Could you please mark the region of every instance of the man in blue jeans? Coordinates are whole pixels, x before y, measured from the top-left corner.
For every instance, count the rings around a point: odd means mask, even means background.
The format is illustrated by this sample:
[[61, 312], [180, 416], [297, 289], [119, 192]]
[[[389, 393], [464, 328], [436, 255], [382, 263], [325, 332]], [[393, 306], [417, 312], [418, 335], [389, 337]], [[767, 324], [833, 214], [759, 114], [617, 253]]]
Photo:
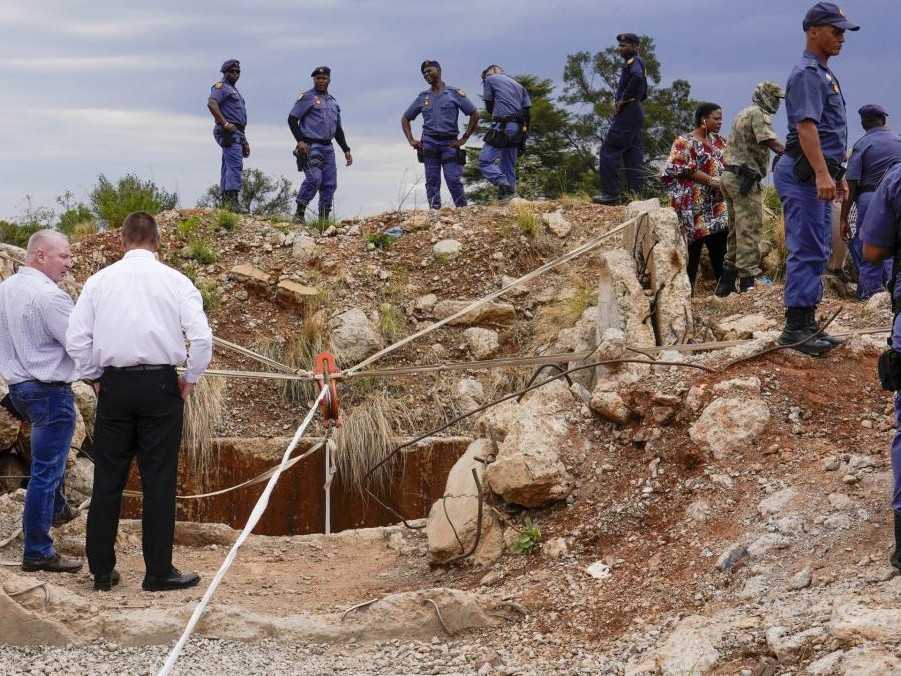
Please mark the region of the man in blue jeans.
[[61, 556], [55, 551], [49, 529], [74, 517], [62, 492], [65, 467], [75, 427], [76, 415], [71, 384], [76, 378], [76, 366], [65, 350], [65, 337], [74, 302], [57, 285], [70, 269], [72, 262], [67, 237], [55, 231], [41, 230], [32, 235], [27, 245], [26, 264], [14, 275], [0, 285], [0, 374], [8, 382], [13, 406], [31, 425], [31, 477], [27, 487], [23, 519], [24, 545], [22, 569], [28, 571], [77, 572], [82, 568], [82, 561]]

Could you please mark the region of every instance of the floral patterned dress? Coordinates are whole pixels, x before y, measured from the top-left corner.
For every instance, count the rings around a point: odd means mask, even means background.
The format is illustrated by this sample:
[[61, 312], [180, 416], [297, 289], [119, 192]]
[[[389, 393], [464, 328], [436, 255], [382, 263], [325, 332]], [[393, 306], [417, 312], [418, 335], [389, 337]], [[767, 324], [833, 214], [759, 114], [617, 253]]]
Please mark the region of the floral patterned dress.
[[683, 236], [689, 244], [712, 234], [724, 231], [728, 228], [728, 217], [725, 198], [719, 190], [695, 181], [690, 176], [692, 172], [699, 171], [718, 178], [723, 170], [723, 157], [727, 144], [725, 139], [717, 134], [709, 135], [706, 143], [698, 140], [690, 133], [676, 137], [664, 170], [663, 180], [671, 196], [671, 203], [678, 216]]

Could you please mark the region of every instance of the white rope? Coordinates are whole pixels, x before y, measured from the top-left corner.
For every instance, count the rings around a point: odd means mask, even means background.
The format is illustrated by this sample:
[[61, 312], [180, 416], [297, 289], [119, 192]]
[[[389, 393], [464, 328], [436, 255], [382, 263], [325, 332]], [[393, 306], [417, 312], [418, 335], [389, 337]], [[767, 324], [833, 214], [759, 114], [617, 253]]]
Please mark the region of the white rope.
[[[283, 456], [281, 465], [273, 474], [252, 511], [247, 523], [229, 552], [222, 565], [214, 577], [201, 600], [197, 605], [185, 629], [160, 670], [157, 676], [166, 676], [170, 674], [174, 665], [212, 597], [237, 555], [238, 550], [257, 524], [268, 505], [269, 498], [283, 470], [288, 463], [288, 459], [315, 415], [320, 403], [328, 392], [328, 388], [323, 388], [312, 407], [298, 428]], [[317, 448], [315, 447], [303, 455], [311, 453]]]
[[620, 232], [642, 218], [643, 214], [627, 220], [615, 228], [578, 246], [570, 251], [509, 283], [500, 289], [474, 301], [462, 309], [441, 320], [435, 322], [418, 332], [396, 342], [360, 362], [351, 368], [344, 371], [344, 375], [350, 375], [410, 342], [419, 338], [467, 314], [473, 310], [502, 295], [512, 288], [525, 283], [551, 269], [576, 258], [597, 247], [607, 239]]

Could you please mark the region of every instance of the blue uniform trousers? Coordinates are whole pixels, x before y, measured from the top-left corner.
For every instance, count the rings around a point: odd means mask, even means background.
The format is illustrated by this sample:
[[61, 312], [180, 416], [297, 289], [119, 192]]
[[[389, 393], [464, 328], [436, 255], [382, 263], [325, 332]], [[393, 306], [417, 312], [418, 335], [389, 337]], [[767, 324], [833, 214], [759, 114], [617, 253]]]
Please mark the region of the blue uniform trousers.
[[[480, 151], [479, 163], [482, 176], [493, 185], [506, 187], [515, 190], [516, 184], [516, 162], [518, 155], [518, 147], [497, 148], [485, 143]], [[518, 133], [521, 125], [516, 122], [509, 122], [503, 125], [506, 135], [512, 136]], [[493, 123], [492, 128], [499, 129], [502, 123]]]
[[[222, 154], [220, 178], [220, 192], [233, 191], [240, 191], [242, 184], [243, 154], [243, 145], [246, 141], [244, 134], [239, 131], [235, 131], [231, 134], [223, 134], [218, 126], [214, 130], [214, 138], [222, 150]], [[226, 136], [231, 137], [231, 143], [226, 147], [223, 143]]]
[[817, 199], [817, 192], [814, 183], [799, 183], [793, 174], [795, 159], [784, 154], [777, 163], [774, 172], [774, 183], [782, 201], [785, 226], [785, 240], [788, 253], [787, 257], [784, 290], [784, 304], [786, 308], [806, 308], [815, 307], [821, 299], [823, 290], [821, 276], [825, 271], [828, 259], [831, 255], [832, 233], [832, 214], [831, 203]]
[[69, 385], [53, 384], [30, 381], [11, 385], [10, 396], [14, 406], [31, 423], [31, 475], [27, 487], [23, 520], [24, 542], [23, 558], [35, 560], [52, 557], [55, 552], [49, 533], [54, 515], [61, 513], [66, 506], [63, 491], [63, 479], [76, 421], [73, 393]]
[[864, 300], [885, 289], [891, 280], [893, 263], [891, 258], [875, 265], [863, 259], [863, 243], [860, 237], [861, 229], [869, 205], [875, 193], [871, 192], [866, 192], [859, 195], [857, 201], [857, 226], [855, 234], [849, 246], [849, 250], [858, 272], [857, 297]]
[[329, 211], [332, 207], [333, 199], [337, 186], [337, 173], [334, 148], [332, 144], [311, 143], [309, 155], [304, 173], [305, 177], [296, 198], [297, 203], [309, 204], [318, 191], [319, 194], [319, 211]]
[[425, 186], [429, 207], [438, 210], [441, 206], [441, 174], [443, 169], [445, 181], [456, 207], [462, 207], [467, 205], [462, 179], [464, 166], [456, 161], [458, 149], [450, 145], [449, 140], [443, 140], [423, 135], [422, 140], [424, 150], [431, 154], [437, 153], [437, 157], [424, 156]]
[[622, 112], [614, 118], [599, 152], [599, 171], [602, 193], [615, 198], [620, 195], [619, 170], [622, 163], [628, 191], [638, 194], [643, 186], [642, 172], [644, 159], [641, 135], [644, 124], [644, 115], [641, 105], [637, 102], [627, 103]]
[[[894, 400], [894, 404], [896, 423], [896, 432], [891, 447], [891, 463], [893, 475], [892, 509], [901, 516], [901, 392], [896, 392]], [[892, 349], [901, 352], [901, 322], [897, 321], [899, 317], [894, 317], [891, 344]]]

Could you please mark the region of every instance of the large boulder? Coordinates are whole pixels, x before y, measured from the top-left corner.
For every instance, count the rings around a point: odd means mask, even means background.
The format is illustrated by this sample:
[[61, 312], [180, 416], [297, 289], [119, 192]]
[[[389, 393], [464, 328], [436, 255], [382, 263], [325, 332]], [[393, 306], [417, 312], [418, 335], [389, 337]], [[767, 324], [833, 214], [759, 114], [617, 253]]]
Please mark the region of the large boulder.
[[770, 417], [769, 409], [763, 400], [756, 398], [719, 398], [710, 403], [704, 410], [700, 417], [689, 429], [690, 438], [699, 445], [710, 449], [716, 459], [722, 459], [726, 454], [743, 449], [753, 442], [765, 429]]
[[[584, 310], [582, 315], [573, 327], [560, 330], [553, 350], [562, 353], [569, 352], [586, 352], [595, 348], [598, 343], [597, 324], [598, 306], [590, 306]], [[593, 388], [595, 377], [595, 369], [584, 369], [570, 374], [571, 380], [579, 383], [589, 389]], [[598, 360], [594, 354], [587, 360], [576, 360], [568, 363], [567, 370]]]
[[566, 497], [572, 489], [572, 479], [560, 460], [558, 451], [568, 440], [571, 430], [565, 414], [576, 405], [572, 394], [564, 381], [556, 380], [527, 395], [521, 403], [511, 400], [497, 406], [480, 418], [479, 425], [483, 434], [496, 442], [498, 446], [497, 458], [487, 469], [486, 478], [492, 490], [506, 501], [532, 508], [543, 506]]
[[478, 360], [482, 360], [487, 359], [495, 355], [499, 349], [499, 336], [496, 331], [489, 329], [477, 327], [471, 327], [464, 330], [463, 334], [466, 341], [473, 356]]
[[383, 347], [383, 339], [376, 328], [361, 309], [354, 308], [340, 314], [330, 322], [331, 334], [331, 350], [336, 354], [342, 365], [347, 366], [360, 361]]
[[97, 400], [97, 396], [92, 386], [81, 381], [77, 381], [72, 384], [72, 388], [75, 399], [75, 403], [83, 421], [85, 437], [92, 440], [96, 414]]
[[602, 253], [600, 259], [597, 323], [597, 335], [603, 337], [607, 329], [616, 329], [622, 332], [626, 345], [655, 345], [655, 337], [652, 325], [648, 299], [636, 275], [634, 261], [630, 253], [623, 249], [616, 249]]
[[834, 605], [828, 629], [830, 634], [839, 640], [851, 642], [868, 641], [897, 642], [901, 641], [901, 607], [888, 608], [879, 607], [860, 599], [854, 599], [838, 602]]
[[677, 216], [671, 207], [651, 211], [648, 216], [655, 239], [655, 246], [643, 254], [650, 287], [655, 294], [654, 312], [659, 345], [671, 345], [684, 343], [693, 334], [693, 319], [691, 303], [691, 285], [686, 272], [687, 249], [680, 234]]
[[693, 615], [686, 617], [679, 622], [668, 639], [657, 652], [656, 661], [661, 673], [665, 676], [698, 676], [709, 673], [715, 667], [721, 656], [715, 645], [722, 633], [710, 619], [701, 616]]
[[[476, 308], [449, 322], [450, 325], [461, 325], [465, 326], [506, 323], [515, 319], [515, 309], [512, 304], [499, 302], [488, 302]], [[437, 303], [433, 309], [434, 316], [440, 320], [451, 316], [467, 307], [472, 301], [443, 300]]]
[[471, 558], [473, 562], [481, 565], [493, 563], [504, 552], [504, 541], [500, 526], [492, 510], [483, 505], [480, 534], [478, 514], [479, 493], [471, 472], [475, 470], [484, 491], [485, 463], [477, 458], [487, 460], [493, 453], [492, 444], [486, 439], [480, 439], [471, 443], [464, 454], [458, 460], [449, 473], [443, 497], [433, 504], [428, 516], [426, 530], [430, 554], [433, 560], [440, 563], [469, 551], [479, 535], [478, 545]]
[[0, 242], [0, 281], [3, 281], [14, 274], [17, 266], [22, 262], [24, 262], [26, 253], [24, 249], [7, 243]]
[[483, 385], [477, 380], [473, 378], [464, 378], [456, 383], [452, 392], [452, 398], [458, 412], [463, 413], [471, 411], [477, 408], [485, 401], [485, 394]]

